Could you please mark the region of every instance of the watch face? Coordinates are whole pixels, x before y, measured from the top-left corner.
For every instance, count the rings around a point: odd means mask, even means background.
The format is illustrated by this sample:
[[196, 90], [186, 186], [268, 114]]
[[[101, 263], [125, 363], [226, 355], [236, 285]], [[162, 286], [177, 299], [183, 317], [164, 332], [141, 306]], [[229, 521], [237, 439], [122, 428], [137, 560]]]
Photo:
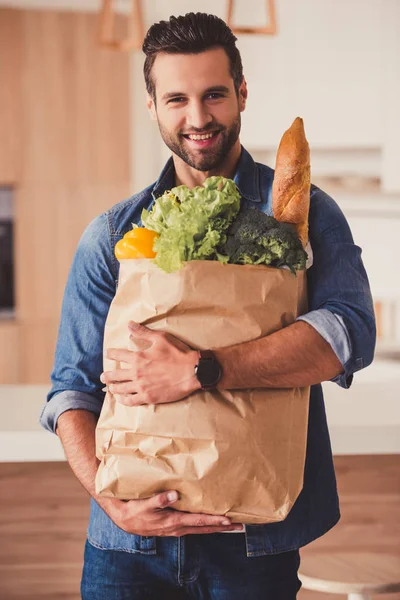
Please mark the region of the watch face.
[[196, 374], [199, 381], [202, 387], [211, 387], [217, 384], [221, 376], [221, 368], [218, 362], [214, 359], [200, 359], [199, 363], [196, 370]]

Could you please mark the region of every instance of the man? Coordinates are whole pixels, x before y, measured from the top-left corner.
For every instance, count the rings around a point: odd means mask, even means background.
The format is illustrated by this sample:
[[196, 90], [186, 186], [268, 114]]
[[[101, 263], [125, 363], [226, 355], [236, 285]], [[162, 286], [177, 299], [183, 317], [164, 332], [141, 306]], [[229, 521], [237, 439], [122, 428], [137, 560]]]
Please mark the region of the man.
[[176, 184], [199, 185], [211, 174], [234, 178], [245, 204], [271, 214], [271, 189], [274, 172], [267, 166], [256, 164], [239, 142], [240, 116], [246, 105], [247, 91], [234, 35], [222, 20], [210, 15], [193, 13], [151, 26], [143, 45], [146, 58], [144, 70], [149, 108], [172, 155], [156, 183], [103, 213], [90, 224], [80, 240], [67, 283], [50, 392], [41, 417], [42, 425], [60, 435], [71, 468], [92, 497], [82, 585], [83, 600], [154, 598], [243, 599], [247, 594], [254, 599], [293, 600], [300, 586], [297, 574], [300, 559], [298, 549], [331, 529], [340, 518], [333, 465], [320, 382], [331, 380], [346, 388], [350, 386], [354, 372], [372, 363], [375, 341], [375, 327], [372, 302], [366, 273], [346, 220], [334, 200], [312, 185], [309, 227], [314, 264], [308, 271], [309, 311], [286, 328], [264, 338], [215, 351], [215, 364], [223, 373], [217, 385], [224, 389], [311, 386], [306, 466], [303, 489], [288, 517], [283, 522], [257, 526], [232, 525], [224, 516], [196, 515], [172, 510], [177, 497], [174, 489], [145, 500], [123, 501], [98, 497], [93, 486], [97, 467], [94, 434], [106, 384], [128, 404], [178, 401], [202, 385], [193, 369], [198, 362], [198, 353], [141, 325], [130, 323], [132, 336], [150, 337], [154, 343], [142, 358], [127, 350], [109, 349], [108, 357], [130, 363], [129, 376], [119, 370], [102, 374], [102, 349], [104, 325], [118, 278], [118, 263], [113, 254], [114, 245], [131, 227], [132, 222], [139, 223], [142, 208], [150, 208], [156, 198]]

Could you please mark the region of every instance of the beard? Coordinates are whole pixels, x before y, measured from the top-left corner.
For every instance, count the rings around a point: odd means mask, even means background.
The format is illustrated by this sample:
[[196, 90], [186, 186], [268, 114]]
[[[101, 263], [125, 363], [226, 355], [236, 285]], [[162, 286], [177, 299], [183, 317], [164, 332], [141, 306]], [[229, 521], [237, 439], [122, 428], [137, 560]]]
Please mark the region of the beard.
[[[219, 138], [216, 144], [212, 148], [208, 148], [192, 150], [188, 147], [188, 143], [182, 134], [174, 134], [169, 131], [158, 121], [159, 128], [162, 139], [169, 149], [191, 167], [199, 171], [210, 171], [218, 168], [223, 162], [228, 154], [235, 144], [239, 136], [241, 127], [241, 122], [240, 111], [238, 115], [229, 127], [225, 127], [217, 123], [212, 123], [198, 133], [207, 133], [211, 131], [219, 131]], [[191, 132], [195, 133], [194, 127]]]

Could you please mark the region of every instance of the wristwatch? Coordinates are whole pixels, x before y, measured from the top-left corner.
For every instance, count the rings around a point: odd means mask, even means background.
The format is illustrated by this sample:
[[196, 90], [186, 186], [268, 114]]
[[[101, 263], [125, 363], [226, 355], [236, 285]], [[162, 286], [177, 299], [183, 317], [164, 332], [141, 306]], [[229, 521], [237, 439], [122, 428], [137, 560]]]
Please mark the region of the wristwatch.
[[216, 358], [214, 353], [210, 350], [199, 350], [199, 361], [195, 368], [195, 374], [203, 390], [215, 388], [222, 375], [222, 369]]

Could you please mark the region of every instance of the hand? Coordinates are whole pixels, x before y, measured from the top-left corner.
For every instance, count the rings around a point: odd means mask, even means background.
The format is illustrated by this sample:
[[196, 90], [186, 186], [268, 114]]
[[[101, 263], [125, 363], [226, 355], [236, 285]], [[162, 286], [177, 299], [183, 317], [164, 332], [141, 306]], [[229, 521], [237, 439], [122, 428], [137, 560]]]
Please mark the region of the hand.
[[107, 385], [110, 392], [116, 395], [116, 399], [123, 404], [130, 406], [174, 402], [182, 399], [201, 387], [195, 375], [194, 367], [198, 362], [198, 351], [192, 349], [181, 341], [166, 333], [152, 330], [139, 324], [130, 321], [129, 328], [131, 333], [130, 339], [140, 338], [152, 344], [148, 349], [140, 351], [132, 351], [125, 349], [108, 349], [107, 358], [128, 364], [130, 368], [118, 369], [102, 373], [100, 380]]
[[[167, 508], [178, 500], [178, 495], [176, 491], [161, 493], [145, 500], [131, 500], [127, 502], [119, 500], [102, 498], [101, 505], [116, 525], [128, 533], [144, 536], [171, 536], [178, 537], [190, 534], [206, 534], [237, 530], [243, 530], [243, 525], [236, 523], [232, 523], [227, 517], [179, 511]], [[222, 522], [228, 522], [228, 525], [223, 525]]]

